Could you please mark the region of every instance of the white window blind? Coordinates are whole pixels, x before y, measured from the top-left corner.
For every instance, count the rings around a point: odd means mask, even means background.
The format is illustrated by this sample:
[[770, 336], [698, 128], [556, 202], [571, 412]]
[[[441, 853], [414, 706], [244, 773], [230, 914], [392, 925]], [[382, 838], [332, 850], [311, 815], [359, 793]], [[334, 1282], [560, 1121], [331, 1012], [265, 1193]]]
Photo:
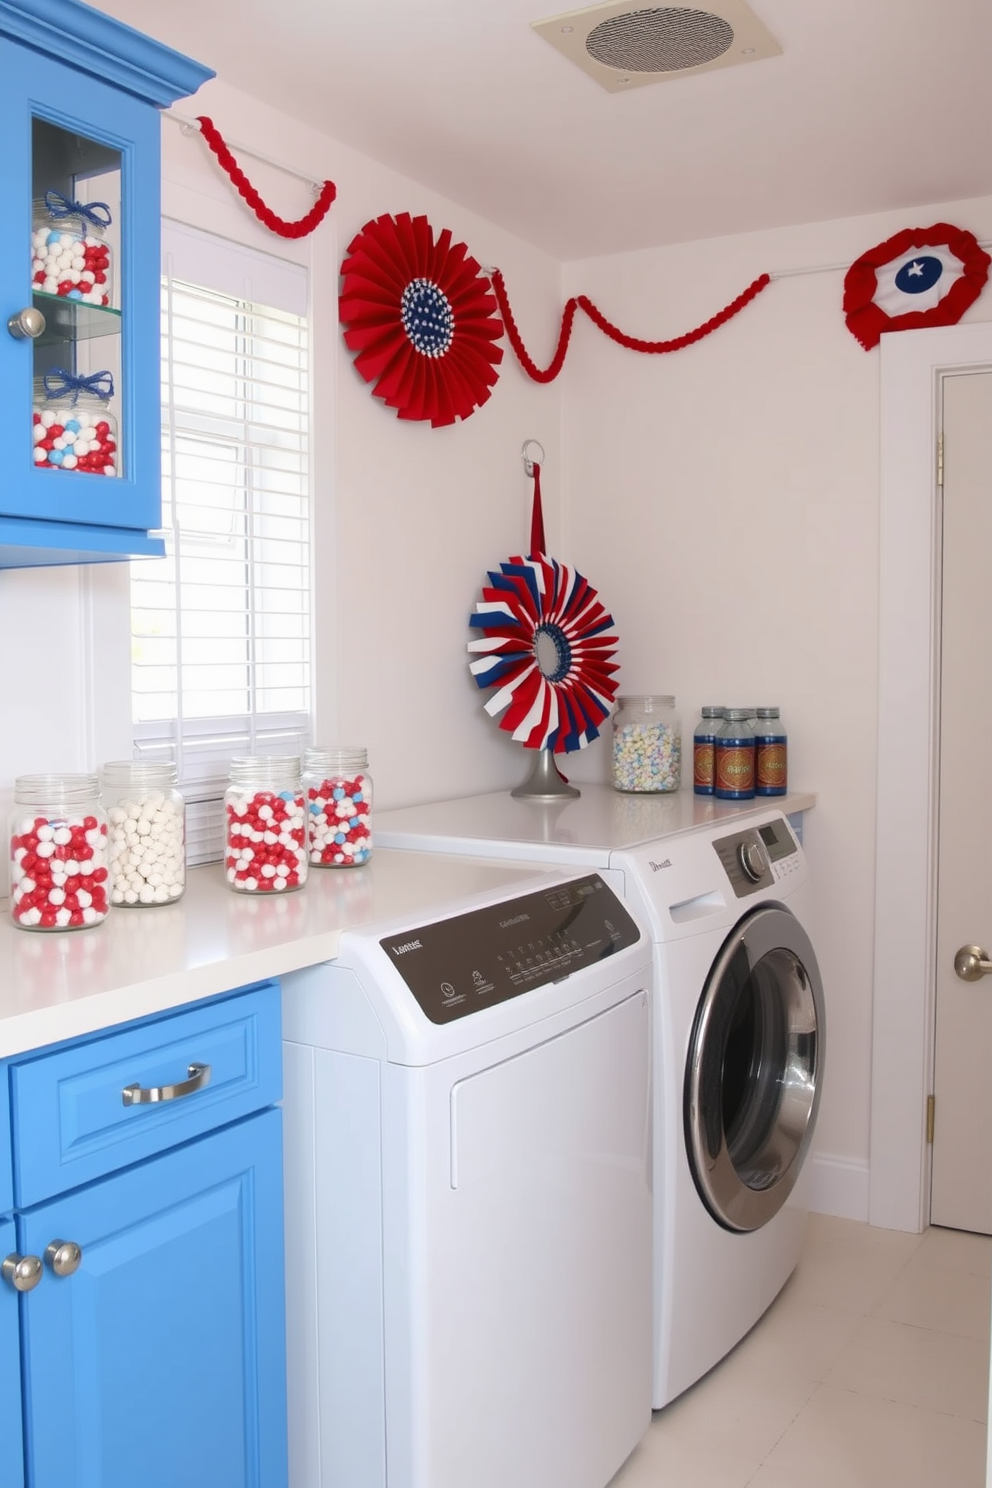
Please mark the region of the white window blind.
[[305, 270], [188, 229], [166, 225], [162, 311], [163, 495], [166, 558], [131, 564], [132, 684], [135, 757], [148, 760], [176, 759], [187, 804], [187, 848], [190, 863], [218, 859], [223, 853], [222, 799], [232, 755], [301, 752], [310, 729], [309, 350]]

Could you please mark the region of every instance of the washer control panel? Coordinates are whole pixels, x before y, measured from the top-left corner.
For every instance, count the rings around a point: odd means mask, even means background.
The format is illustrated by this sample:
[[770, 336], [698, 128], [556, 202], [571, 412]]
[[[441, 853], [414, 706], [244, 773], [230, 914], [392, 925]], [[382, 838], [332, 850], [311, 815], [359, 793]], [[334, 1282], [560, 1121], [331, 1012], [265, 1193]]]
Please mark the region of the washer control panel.
[[559, 980], [641, 941], [640, 931], [619, 898], [596, 873], [435, 922], [380, 940], [380, 945], [431, 1022], [442, 1025]]
[[788, 878], [800, 868], [801, 857], [796, 840], [784, 819], [778, 819], [715, 839], [713, 845], [737, 897], [741, 898]]

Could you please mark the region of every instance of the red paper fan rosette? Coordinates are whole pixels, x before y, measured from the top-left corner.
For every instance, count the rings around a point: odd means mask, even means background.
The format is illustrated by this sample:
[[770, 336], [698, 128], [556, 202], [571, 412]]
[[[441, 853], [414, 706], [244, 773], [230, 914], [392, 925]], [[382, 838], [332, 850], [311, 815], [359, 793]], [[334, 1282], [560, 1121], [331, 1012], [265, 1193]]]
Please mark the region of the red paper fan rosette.
[[[620, 669], [613, 662], [618, 643], [613, 619], [599, 600], [596, 591], [582, 575], [551, 558], [540, 555], [528, 558], [512, 557], [491, 573], [469, 623], [482, 634], [468, 643], [469, 652], [478, 654], [469, 667], [480, 689], [495, 686], [499, 689], [484, 705], [491, 717], [503, 712], [499, 725], [527, 748], [563, 753], [580, 750], [599, 735], [599, 726], [609, 715], [618, 685], [613, 676]], [[544, 637], [556, 648], [558, 667], [547, 677], [538, 664], [538, 638]]]
[[436, 239], [426, 216], [385, 215], [367, 223], [350, 245], [343, 265], [339, 312], [347, 346], [356, 354], [355, 365], [376, 394], [404, 420], [429, 420], [434, 428], [466, 418], [489, 398], [504, 351], [494, 344], [504, 331], [487, 278], [464, 244], [452, 244], [452, 233], [444, 228]]
[[906, 229], [864, 253], [848, 270], [844, 283], [843, 308], [847, 327], [867, 351], [877, 346], [882, 332], [955, 325], [983, 290], [992, 260], [970, 232], [942, 222], [927, 228]]

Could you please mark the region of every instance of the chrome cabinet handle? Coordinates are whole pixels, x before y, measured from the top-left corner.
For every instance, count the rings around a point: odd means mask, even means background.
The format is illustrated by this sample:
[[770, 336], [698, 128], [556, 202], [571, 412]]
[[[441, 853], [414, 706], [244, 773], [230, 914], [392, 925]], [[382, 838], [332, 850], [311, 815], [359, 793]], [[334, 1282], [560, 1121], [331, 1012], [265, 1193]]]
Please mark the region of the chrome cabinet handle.
[[42, 1278], [43, 1270], [41, 1259], [34, 1255], [21, 1256], [16, 1253], [9, 1253], [0, 1266], [0, 1275], [19, 1292], [27, 1292], [35, 1288]]
[[47, 1262], [57, 1276], [64, 1277], [72, 1275], [79, 1267], [82, 1257], [82, 1250], [76, 1243], [59, 1240], [53, 1240], [46, 1248], [43, 1259]]
[[29, 306], [9, 317], [7, 321], [7, 328], [11, 336], [17, 339], [36, 339], [43, 334], [46, 328], [46, 322], [44, 314], [35, 307]]
[[969, 945], [960, 948], [954, 958], [954, 969], [959, 978], [968, 981], [975, 981], [988, 974], [992, 973], [992, 963], [984, 949], [974, 945]]
[[146, 1104], [177, 1100], [193, 1094], [205, 1087], [211, 1079], [212, 1069], [209, 1064], [192, 1063], [188, 1064], [188, 1078], [180, 1083], [148, 1088], [143, 1088], [137, 1083], [124, 1087], [121, 1093], [123, 1105]]

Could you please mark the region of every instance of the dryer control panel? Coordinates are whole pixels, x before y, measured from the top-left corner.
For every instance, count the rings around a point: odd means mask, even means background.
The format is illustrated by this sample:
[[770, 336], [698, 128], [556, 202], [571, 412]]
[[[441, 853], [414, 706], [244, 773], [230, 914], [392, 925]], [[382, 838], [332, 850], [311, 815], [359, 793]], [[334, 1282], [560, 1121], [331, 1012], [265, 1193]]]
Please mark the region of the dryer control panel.
[[597, 873], [592, 874], [438, 921], [380, 940], [380, 945], [427, 1017], [441, 1025], [559, 980], [641, 941], [640, 931], [623, 904]]
[[801, 856], [796, 841], [784, 819], [780, 818], [714, 840], [713, 845], [737, 897], [744, 897], [781, 881], [800, 868]]

